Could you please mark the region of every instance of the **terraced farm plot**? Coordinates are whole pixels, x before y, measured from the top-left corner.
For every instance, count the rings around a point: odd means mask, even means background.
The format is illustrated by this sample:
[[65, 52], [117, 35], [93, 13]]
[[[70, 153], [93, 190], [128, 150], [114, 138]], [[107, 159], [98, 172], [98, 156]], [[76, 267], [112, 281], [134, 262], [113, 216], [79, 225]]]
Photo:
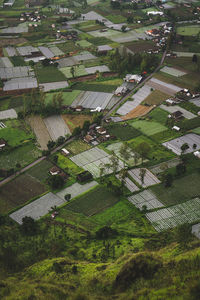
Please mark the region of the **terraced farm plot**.
[[[76, 65], [78, 66], [74, 66], [74, 77], [85, 76], [83, 75], [88, 75], [87, 71], [85, 69], [84, 65]], [[58, 70], [60, 70], [64, 76], [68, 79], [73, 78], [73, 74], [71, 72], [71, 67], [62, 67]]]
[[162, 103], [163, 101], [168, 99], [169, 97], [170, 96], [158, 90], [154, 90], [149, 96], [146, 97], [143, 103], [143, 104], [154, 105], [158, 105]]
[[198, 238], [200, 239], [200, 223], [193, 225], [192, 228], [192, 234], [193, 234]]
[[167, 208], [161, 209], [155, 212], [151, 212], [146, 214], [147, 219], [150, 221], [153, 226], [158, 232], [179, 226], [186, 223], [191, 223], [198, 222], [200, 218], [200, 198], [195, 198], [193, 199], [188, 201], [184, 203], [173, 206], [169, 208]]
[[57, 156], [58, 157], [57, 161], [57, 165], [67, 173], [73, 177], [74, 177], [79, 173], [82, 171], [83, 171], [83, 169], [77, 165], [67, 157], [62, 154], [63, 153], [58, 153]]
[[149, 117], [151, 117], [153, 121], [155, 121], [161, 124], [165, 125], [168, 118], [169, 113], [162, 109], [158, 107], [157, 108], [153, 110], [149, 113]]
[[86, 68], [85, 69], [88, 74], [95, 74], [97, 71], [102, 73], [104, 72], [108, 72], [111, 70], [105, 65], [100, 65], [102, 66], [97, 66]]
[[21, 78], [32, 76], [34, 76], [34, 72], [32, 71], [30, 67], [24, 66], [20, 66], [16, 67], [12, 67], [0, 68], [0, 78], [3, 79]]
[[185, 26], [181, 26], [177, 27], [177, 33], [183, 36], [194, 36], [198, 34], [200, 30], [199, 29], [199, 25], [189, 25]]
[[138, 130], [139, 130], [143, 133], [148, 136], [150, 136], [163, 131], [167, 130], [168, 128], [165, 126], [153, 121], [140, 120], [129, 123], [132, 125], [130, 126], [132, 126]]
[[155, 89], [159, 90], [164, 93], [170, 95], [174, 95], [181, 90], [182, 90], [182, 88], [177, 86], [176, 85], [165, 82], [153, 77], [153, 78], [150, 79], [147, 84], [151, 87]]
[[[103, 166], [110, 163], [110, 155], [101, 149], [97, 147], [95, 147], [87, 151], [81, 153], [70, 158], [73, 162], [84, 169], [89, 171], [93, 176], [95, 178], [99, 177], [101, 173], [100, 169]], [[110, 174], [113, 172], [111, 168], [105, 168], [105, 174]], [[123, 166], [123, 164], [120, 160], [119, 163], [118, 172]]]
[[43, 68], [39, 68], [35, 69], [36, 75], [39, 83], [44, 83], [57, 82], [66, 81], [66, 77], [60, 70], [55, 67], [45, 67]]
[[79, 197], [74, 200], [71, 201], [66, 207], [66, 209], [71, 210], [77, 213], [81, 213], [87, 216], [91, 216], [96, 214], [102, 211], [118, 202], [118, 197], [114, 195], [104, 187], [103, 187], [98, 186], [100, 187], [98, 187]]
[[187, 74], [187, 73], [174, 68], [165, 66], [166, 67], [163, 67], [160, 71], [176, 77], [179, 77], [184, 75]]
[[57, 61], [58, 63], [58, 67], [61, 68], [69, 67], [77, 65], [79, 62], [73, 57], [65, 57], [67, 58], [62, 58]]
[[73, 155], [76, 155], [87, 150], [91, 149], [91, 146], [90, 145], [86, 143], [81, 140], [75, 140], [71, 142], [66, 146], [66, 147], [69, 152]]
[[[137, 192], [135, 191], [139, 191], [139, 189], [137, 185], [127, 177], [124, 178], [124, 183], [127, 189], [132, 193]], [[116, 176], [119, 180], [120, 178], [119, 174], [118, 173]]]
[[141, 117], [149, 113], [154, 107], [155, 106], [148, 106], [142, 105], [138, 105], [138, 106], [125, 115], [120, 118], [123, 120], [129, 120], [134, 118]]
[[[79, 95], [82, 92], [78, 90], [74, 90], [70, 92], [62, 92], [63, 104], [64, 105], [68, 106], [68, 105], [70, 106], [73, 102]], [[45, 99], [46, 103], [52, 103], [53, 97], [53, 96], [59, 94], [55, 92], [56, 93], [48, 93], [47, 92], [46, 97]]]
[[39, 87], [43, 89], [44, 92], [47, 92], [53, 90], [67, 88], [69, 85], [67, 81], [63, 81], [59, 82], [55, 82], [45, 83], [39, 84]]
[[57, 193], [56, 194], [58, 197], [64, 200], [65, 200], [65, 196], [66, 194], [70, 194], [72, 199], [84, 193], [94, 187], [98, 185], [99, 184], [95, 181], [94, 181], [87, 183], [83, 185], [84, 184], [74, 183], [72, 186], [68, 187]]
[[8, 68], [13, 67], [13, 65], [9, 59], [8, 57], [0, 57], [0, 68]]
[[163, 104], [162, 105], [161, 103], [160, 108], [170, 113], [173, 113], [177, 111], [181, 111], [182, 112], [184, 117], [187, 119], [192, 119], [196, 117], [196, 115], [177, 105], [171, 106], [167, 106]]
[[98, 58], [92, 54], [91, 53], [87, 51], [84, 51], [82, 52], [78, 55], [74, 56], [74, 59], [78, 61], [78, 62], [90, 60], [93, 59], [91, 60]]
[[200, 135], [200, 127], [198, 127], [194, 129], [193, 128], [192, 132]]
[[138, 168], [137, 169], [133, 169], [128, 171], [129, 175], [140, 185], [144, 188], [146, 188], [146, 187], [160, 183], [160, 180], [153, 174], [147, 169], [146, 168], [142, 168], [146, 171], [145, 172], [143, 179], [143, 183], [142, 181], [141, 170], [143, 169]]
[[56, 46], [52, 46], [48, 48], [53, 52], [54, 56], [60, 56], [64, 54], [65, 53]]
[[[118, 143], [113, 143], [106, 147], [106, 149], [110, 151], [114, 151], [114, 152], [118, 158], [121, 158], [119, 159], [123, 160], [123, 158], [120, 153], [120, 149], [123, 144], [122, 142], [116, 142]], [[142, 163], [142, 159], [137, 156], [137, 158], [135, 161], [135, 155], [132, 149], [130, 148], [129, 147], [130, 151], [129, 150], [130, 157], [126, 162], [129, 166], [133, 166], [138, 165]]]
[[200, 107], [200, 97], [198, 98], [197, 98], [190, 100], [189, 101], [198, 107]]
[[49, 171], [53, 166], [53, 165], [50, 161], [45, 159], [29, 169], [26, 173], [27, 174], [33, 177], [37, 180], [38, 180], [43, 183], [46, 183], [46, 181], [49, 176]]
[[123, 141], [129, 140], [134, 138], [140, 135], [140, 132], [136, 129], [129, 125], [125, 126], [122, 125], [124, 124], [118, 123], [120, 124], [115, 123], [107, 127], [107, 129], [110, 135], [116, 136], [119, 139]]
[[76, 42], [76, 45], [81, 47], [84, 48], [88, 48], [92, 46], [93, 46], [92, 43], [89, 42], [85, 40], [81, 40], [81, 41]]
[[28, 121], [30, 125], [36, 136], [38, 144], [39, 144], [42, 150], [46, 150], [48, 149], [47, 144], [51, 139], [50, 135], [45, 124], [43, 119], [39, 116], [35, 115], [36, 116], [32, 116], [28, 117]]
[[70, 106], [75, 107], [79, 105], [83, 106], [85, 108], [96, 109], [94, 108], [100, 107], [103, 109], [105, 109], [112, 99], [113, 95], [112, 93], [96, 92], [88, 91], [84, 91], [86, 92], [82, 92], [72, 104], [72, 105]]
[[[188, 133], [190, 134], [187, 134], [178, 138], [171, 140], [167, 142], [163, 143], [163, 145], [172, 151], [176, 154], [179, 155], [193, 152], [200, 149], [200, 136], [196, 134], [192, 133]], [[183, 145], [186, 144], [188, 145], [188, 149], [187, 149], [184, 151], [181, 150], [182, 145]], [[195, 150], [193, 146], [193, 145], [195, 144], [196, 145]]]
[[46, 126], [50, 136], [53, 141], [55, 141], [61, 136], [65, 137], [67, 134], [71, 134], [71, 133], [69, 129], [64, 121], [60, 115], [53, 115], [55, 116], [51, 116], [44, 119], [44, 122]]
[[145, 85], [135, 93], [132, 97], [133, 100], [132, 101], [128, 101], [123, 104], [117, 111], [118, 114], [121, 115], [125, 115], [132, 111], [134, 109], [139, 105], [141, 104], [143, 100], [151, 94], [151, 88], [149, 86]]
[[80, 114], [76, 115], [68, 114], [64, 114], [66, 115], [62, 115], [62, 117], [66, 123], [71, 132], [72, 133], [75, 128], [79, 126], [82, 128], [85, 121], [90, 121], [91, 123], [93, 119], [92, 115], [86, 115]]
[[144, 206], [148, 209], [146, 210], [151, 210], [157, 208], [163, 207], [164, 206], [157, 198], [153, 192], [149, 190], [146, 190], [142, 192], [132, 196], [128, 197], [128, 200], [138, 208], [141, 210], [143, 210]]
[[40, 219], [41, 217], [45, 215], [50, 211], [52, 211], [52, 207], [61, 205], [66, 202], [54, 194], [50, 192], [50, 193], [47, 194], [29, 204], [28, 204], [20, 209], [11, 214], [10, 213], [10, 217], [18, 223], [21, 224], [24, 217], [27, 216], [32, 218], [36, 220]]
[[0, 188], [0, 195], [1, 213], [6, 213], [15, 208], [23, 204], [29, 200], [47, 191], [46, 187], [34, 178], [27, 174], [24, 174], [19, 176], [15, 179], [4, 185]]

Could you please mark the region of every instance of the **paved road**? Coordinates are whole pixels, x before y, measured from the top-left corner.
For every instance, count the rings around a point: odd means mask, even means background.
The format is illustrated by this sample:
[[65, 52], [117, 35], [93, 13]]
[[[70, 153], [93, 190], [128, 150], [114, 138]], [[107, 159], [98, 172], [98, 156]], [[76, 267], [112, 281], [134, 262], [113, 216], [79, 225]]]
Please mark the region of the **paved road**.
[[106, 114], [103, 119], [104, 120], [109, 117], [116, 108], [122, 103], [130, 97], [135, 90], [139, 88], [147, 82], [159, 69], [162, 65], [165, 59], [167, 51], [164, 51], [164, 52], [161, 59], [160, 63], [153, 73], [152, 73], [147, 77], [140, 83], [137, 85], [127, 94], [118, 101]]
[[[1, 181], [0, 182], [0, 187], [4, 184], [8, 183], [10, 181], [16, 177], [17, 176], [23, 173], [40, 162], [46, 159], [46, 156], [43, 156], [41, 157], [32, 163], [21, 169], [21, 170], [10, 176]], [[75, 137], [71, 137], [61, 145], [57, 147], [53, 150], [52, 149], [51, 154], [53, 154], [63, 148], [63, 146], [69, 143], [75, 139]]]

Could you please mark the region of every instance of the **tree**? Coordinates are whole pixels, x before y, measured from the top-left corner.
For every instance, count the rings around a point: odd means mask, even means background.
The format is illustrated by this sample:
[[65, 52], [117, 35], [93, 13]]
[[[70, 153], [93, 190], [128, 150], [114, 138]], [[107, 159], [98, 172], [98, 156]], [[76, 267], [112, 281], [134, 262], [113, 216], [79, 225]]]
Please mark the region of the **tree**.
[[192, 238], [191, 229], [191, 225], [186, 223], [187, 224], [180, 225], [180, 226], [176, 228], [176, 238], [181, 247], [186, 247], [186, 245], [190, 242]]
[[131, 157], [130, 147], [129, 146], [127, 142], [124, 142], [121, 146], [119, 151], [120, 155], [121, 156], [123, 160], [124, 166], [125, 168], [125, 163], [126, 165]]
[[70, 69], [70, 74], [71, 72], [73, 79], [75, 76], [75, 67], [73, 65]]
[[186, 168], [185, 164], [181, 163], [177, 165], [176, 168], [176, 173], [178, 176], [184, 174], [186, 172]]
[[145, 176], [147, 170], [143, 168], [141, 168], [140, 171], [139, 175], [141, 180], [142, 186], [144, 184], [144, 180]]
[[65, 137], [62, 136], [58, 137], [58, 138], [56, 142], [57, 147], [58, 146], [63, 144], [65, 141]]
[[62, 177], [59, 175], [53, 175], [55, 176], [50, 176], [48, 180], [48, 184], [50, 185], [52, 189], [57, 189], [62, 188], [64, 184], [64, 180], [63, 177]]
[[144, 142], [143, 142], [139, 144], [138, 144], [135, 149], [136, 151], [137, 152], [141, 155], [142, 159], [143, 162], [143, 159], [147, 157], [148, 154], [151, 149], [150, 145], [148, 143]]
[[89, 129], [90, 125], [90, 121], [88, 120], [87, 119], [84, 123], [82, 128], [85, 134]]
[[122, 25], [121, 30], [122, 32], [126, 32], [127, 26], [126, 25]]
[[198, 59], [196, 54], [194, 54], [192, 58], [192, 62], [195, 63], [197, 63]]
[[184, 143], [181, 147], [182, 152], [184, 153], [189, 147], [190, 146], [186, 143]]
[[26, 235], [32, 235], [36, 234], [37, 230], [38, 230], [38, 226], [36, 222], [32, 217], [26, 216], [22, 219], [22, 223], [21, 228], [22, 232]]
[[54, 163], [57, 163], [58, 159], [58, 155], [55, 155], [53, 158]]
[[133, 19], [134, 21], [133, 16], [134, 15], [129, 15], [127, 18], [127, 23], [133, 23]]
[[46, 59], [42, 60], [42, 63], [43, 67], [46, 67], [50, 65], [50, 59], [44, 58]]
[[112, 154], [109, 159], [110, 161], [110, 167], [112, 171], [114, 174], [115, 175], [118, 169], [119, 165], [119, 160], [115, 153], [114, 152], [113, 150], [112, 153]]
[[72, 136], [79, 136], [81, 133], [81, 129], [79, 125], [78, 127], [74, 128], [73, 133], [72, 131]]
[[53, 141], [48, 141], [47, 146], [50, 151], [55, 145], [55, 142]]
[[173, 182], [173, 178], [172, 174], [168, 173], [165, 175], [164, 182], [165, 187], [171, 187], [171, 186]]
[[71, 194], [66, 194], [65, 196], [65, 200], [68, 201], [71, 199]]

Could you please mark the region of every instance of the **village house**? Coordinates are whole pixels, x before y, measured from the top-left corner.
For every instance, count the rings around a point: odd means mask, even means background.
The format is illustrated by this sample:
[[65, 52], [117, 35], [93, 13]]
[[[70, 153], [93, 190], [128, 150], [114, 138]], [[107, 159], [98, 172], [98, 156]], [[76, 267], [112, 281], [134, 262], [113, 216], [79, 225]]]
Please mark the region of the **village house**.
[[0, 150], [2, 150], [6, 145], [6, 141], [4, 139], [0, 139]]
[[120, 96], [125, 95], [127, 91], [127, 87], [123, 86], [118, 87], [115, 91], [115, 95], [117, 96]]
[[99, 126], [97, 127], [96, 128], [97, 133], [102, 135], [106, 134], [106, 129], [105, 129], [102, 127]]
[[79, 105], [79, 107], [78, 105], [75, 109], [75, 111], [79, 112], [83, 111], [83, 107]]
[[157, 29], [153, 29], [145, 31], [146, 34], [153, 37], [157, 37], [160, 36], [160, 31]]
[[167, 106], [172, 106], [176, 104], [176, 102], [172, 99], [168, 99], [165, 101]]
[[63, 148], [62, 147], [61, 152], [64, 156], [66, 156], [70, 155], [70, 153], [67, 149]]
[[94, 140], [94, 137], [88, 134], [84, 137], [84, 141], [89, 144], [90, 143]]
[[49, 171], [52, 176], [58, 175], [61, 171], [60, 170], [57, 166], [53, 166]]
[[134, 83], [138, 83], [142, 80], [142, 76], [138, 75], [127, 74], [125, 78], [124, 79], [125, 82]]
[[182, 112], [180, 111], [176, 111], [172, 113], [167, 117], [174, 119], [172, 120], [178, 121], [184, 117]]

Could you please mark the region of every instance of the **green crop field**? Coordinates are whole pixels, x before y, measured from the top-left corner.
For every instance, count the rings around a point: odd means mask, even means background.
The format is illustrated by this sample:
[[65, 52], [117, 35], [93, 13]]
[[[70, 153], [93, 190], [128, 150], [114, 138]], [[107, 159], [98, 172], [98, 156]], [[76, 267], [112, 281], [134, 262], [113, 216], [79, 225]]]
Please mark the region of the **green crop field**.
[[44, 160], [42, 161], [33, 167], [29, 169], [26, 173], [27, 174], [31, 175], [33, 177], [42, 182], [45, 182], [49, 175], [49, 170], [53, 165], [50, 161], [46, 160]]
[[41, 155], [41, 151], [31, 142], [26, 142], [28, 143], [24, 143], [21, 147], [19, 147], [12, 151], [6, 152], [1, 152], [0, 155], [0, 168], [8, 169], [11, 168], [15, 168], [16, 164], [19, 163], [20, 163], [22, 167], [27, 165], [31, 163], [35, 160]]
[[193, 128], [192, 132], [200, 135], [200, 127], [198, 127], [194, 129]]
[[40, 83], [57, 82], [62, 81], [66, 81], [66, 78], [64, 74], [59, 70], [55, 67], [45, 67], [43, 68], [36, 68], [35, 70], [37, 78], [39, 82]]
[[[88, 75], [88, 74], [85, 70], [85, 69], [84, 65], [76, 65], [78, 66], [74, 66], [74, 77], [85, 76], [83, 75]], [[65, 76], [67, 78], [71, 78], [73, 77], [71, 71], [71, 67], [62, 67], [64, 68], [60, 68], [61, 73], [62, 71], [63, 76]]]
[[71, 52], [79, 50], [79, 47], [75, 45], [75, 43], [71, 41], [67, 41], [66, 43], [61, 43], [57, 45], [59, 49], [63, 51], [65, 54]]
[[192, 36], [196, 35], [200, 32], [200, 28], [199, 25], [190, 25], [188, 26], [183, 26], [177, 27], [177, 32], [179, 35], [188, 36]]
[[13, 56], [15, 57], [11, 57], [9, 58], [12, 63], [13, 63], [14, 67], [19, 66], [26, 66], [27, 65], [26, 62], [25, 62], [23, 57], [21, 56]]
[[74, 163], [68, 158], [62, 154], [60, 153], [57, 154], [58, 158], [57, 165], [65, 171], [71, 175], [75, 175], [81, 172], [83, 169], [78, 166]]
[[77, 198], [67, 205], [66, 208], [75, 212], [85, 214], [86, 216], [90, 216], [94, 215], [111, 206], [117, 202], [119, 200], [117, 196], [115, 196], [109, 191], [104, 187], [102, 187], [98, 186], [97, 188], [93, 189], [84, 195]]
[[[77, 97], [80, 93], [80, 91], [78, 90], [74, 90], [71, 92], [64, 92], [62, 93], [63, 99], [63, 105], [71, 105], [73, 102]], [[54, 95], [58, 94], [56, 93], [46, 93], [46, 97], [45, 99], [46, 103], [51, 103]]]
[[75, 155], [87, 150], [88, 150], [92, 147], [91, 146], [81, 140], [75, 140], [70, 143], [66, 145], [66, 149], [69, 151], [70, 151], [71, 154]]
[[127, 21], [127, 20], [124, 16], [120, 15], [119, 15], [109, 14], [111, 15], [107, 15], [106, 18], [112, 22], [118, 24], [119, 23], [123, 23]]
[[179, 179], [174, 180], [174, 181], [171, 187], [165, 188], [162, 184], [158, 185], [155, 186], [151, 188], [152, 190], [161, 201], [163, 203], [167, 205], [171, 205], [180, 203], [185, 202], [185, 201], [197, 196], [200, 195], [200, 186], [199, 181], [200, 183], [200, 174], [198, 173], [194, 173], [183, 177]]
[[156, 122], [152, 121], [139, 120], [134, 122], [134, 121], [130, 123], [133, 127], [139, 130], [146, 135], [150, 136], [163, 131], [167, 130], [167, 127]]
[[161, 124], [165, 125], [168, 118], [169, 113], [165, 111], [160, 108], [155, 108], [157, 109], [152, 110], [149, 114], [148, 116], [154, 121], [161, 123]]
[[83, 48], [87, 48], [93, 46], [91, 43], [85, 40], [81, 40], [81, 41], [76, 42], [76, 45], [82, 47]]
[[5, 124], [6, 128], [1, 128], [0, 130], [0, 134], [1, 138], [5, 139], [10, 146], [14, 147], [18, 145], [20, 145], [24, 142], [26, 142], [29, 140], [34, 139], [34, 136], [32, 132], [26, 123], [23, 122], [18, 120], [8, 120], [3, 122]]
[[129, 125], [125, 126], [125, 127], [121, 124], [113, 124], [107, 128], [110, 135], [114, 135], [115, 136], [119, 139], [123, 141], [128, 140], [129, 140], [136, 137], [140, 135], [140, 132], [136, 129]]
[[143, 104], [154, 105], [158, 105], [162, 103], [163, 101], [168, 99], [169, 97], [170, 96], [158, 90], [154, 90], [143, 102]]

